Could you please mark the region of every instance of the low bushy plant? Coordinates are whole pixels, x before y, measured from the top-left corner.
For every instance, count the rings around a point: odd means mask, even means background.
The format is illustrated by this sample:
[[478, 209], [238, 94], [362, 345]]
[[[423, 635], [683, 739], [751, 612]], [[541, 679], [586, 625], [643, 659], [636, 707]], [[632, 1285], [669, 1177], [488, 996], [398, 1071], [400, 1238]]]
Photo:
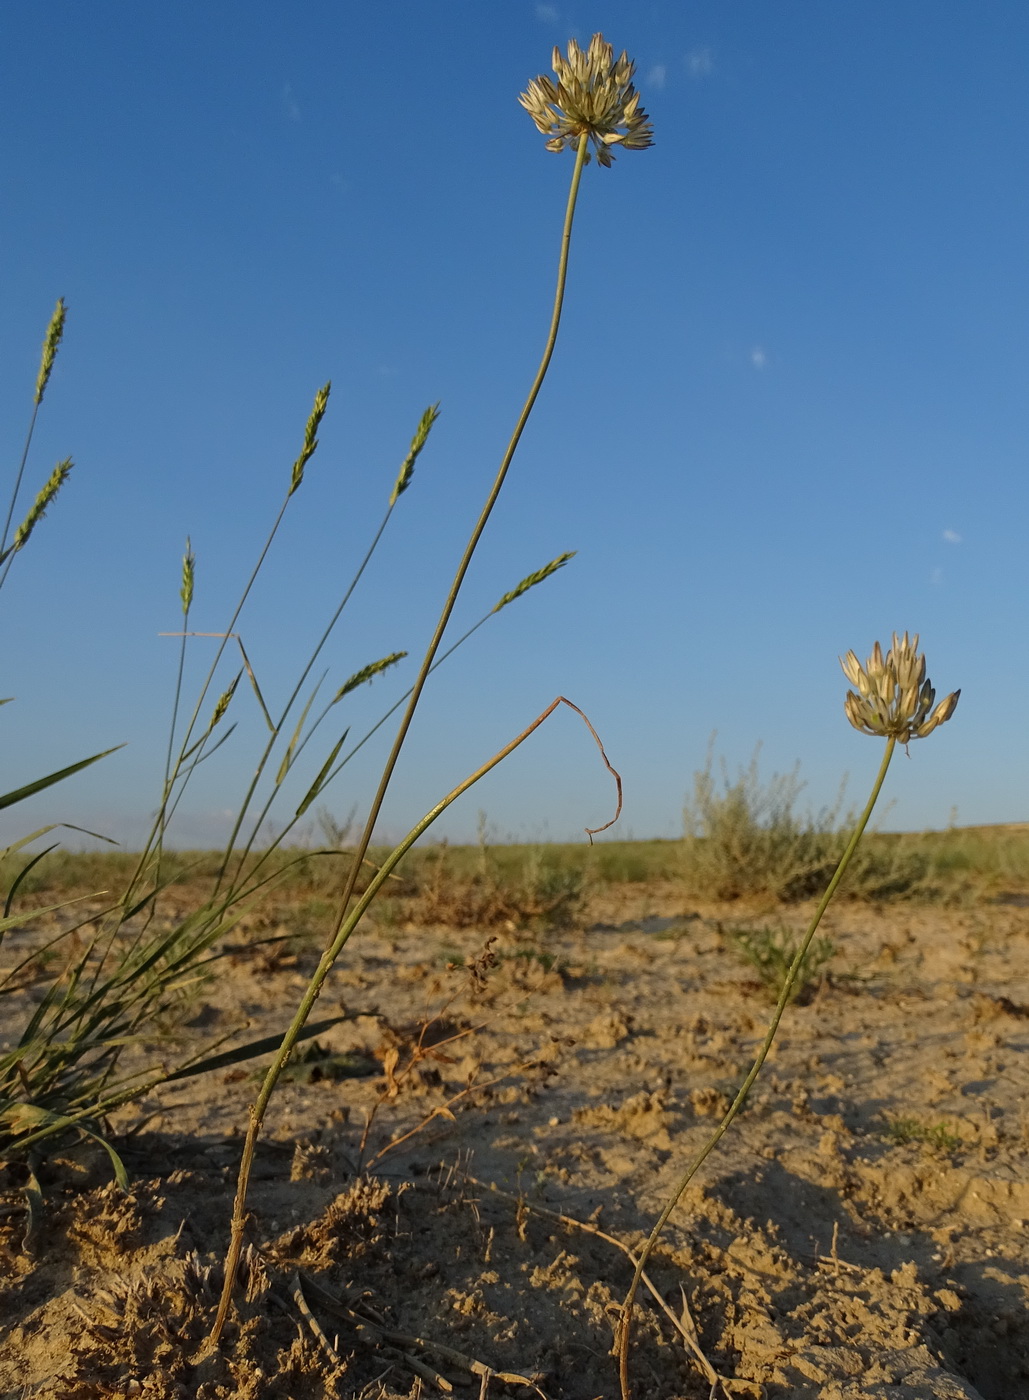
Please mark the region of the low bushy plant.
[[[784, 928], [729, 926], [718, 924], [718, 930], [726, 945], [754, 969], [772, 999], [777, 1000], [782, 990], [801, 943], [801, 936]], [[824, 969], [836, 952], [835, 944], [827, 937], [817, 937], [811, 941], [800, 960], [790, 990], [789, 999], [802, 1004], [808, 1003], [821, 982]]]
[[[799, 764], [789, 773], [761, 779], [758, 748], [748, 766], [732, 778], [723, 759], [720, 764], [720, 781], [715, 778], [713, 749], [709, 749], [706, 767], [694, 774], [694, 792], [685, 805], [682, 874], [692, 896], [721, 901], [758, 897], [786, 903], [817, 897], [825, 888], [842, 857], [856, 814], [842, 811], [843, 788], [835, 804], [816, 816], [798, 814], [797, 804], [805, 785], [799, 777]], [[928, 895], [933, 889], [933, 860], [930, 850], [873, 835], [862, 844], [851, 864], [844, 893], [852, 897], [879, 899]]]
[[921, 1144], [940, 1154], [950, 1154], [960, 1150], [964, 1140], [944, 1122], [927, 1124], [914, 1117], [887, 1117], [884, 1121], [883, 1137], [895, 1145]]
[[407, 878], [412, 890], [406, 899], [396, 902], [411, 923], [456, 928], [508, 929], [541, 932], [570, 928], [579, 922], [585, 907], [587, 884], [584, 870], [562, 862], [558, 854], [543, 847], [519, 848], [514, 860], [483, 844], [472, 868], [444, 842], [429, 850]]

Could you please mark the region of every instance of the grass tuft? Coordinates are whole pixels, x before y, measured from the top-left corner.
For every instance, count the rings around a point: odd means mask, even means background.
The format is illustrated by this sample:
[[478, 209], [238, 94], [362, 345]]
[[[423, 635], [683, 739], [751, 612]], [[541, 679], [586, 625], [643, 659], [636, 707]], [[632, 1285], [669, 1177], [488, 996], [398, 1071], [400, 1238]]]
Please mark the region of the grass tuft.
[[963, 1139], [944, 1122], [928, 1125], [913, 1117], [902, 1117], [892, 1118], [886, 1117], [883, 1136], [894, 1145], [922, 1144], [942, 1154], [950, 1154], [960, 1150], [964, 1144]]
[[[788, 972], [800, 946], [801, 936], [783, 928], [726, 926], [719, 924], [718, 929], [724, 943], [755, 970], [773, 1000], [777, 1000], [784, 986]], [[822, 981], [823, 971], [838, 949], [828, 937], [817, 937], [811, 942], [800, 963], [789, 999], [803, 1005], [809, 1003]]]
[[414, 925], [488, 929], [501, 928], [538, 933], [572, 928], [581, 921], [586, 906], [587, 880], [584, 870], [564, 863], [546, 847], [490, 848], [483, 842], [473, 855], [470, 849], [454, 851], [445, 841], [423, 852], [404, 869], [405, 887], [386, 909], [394, 921], [400, 916]]

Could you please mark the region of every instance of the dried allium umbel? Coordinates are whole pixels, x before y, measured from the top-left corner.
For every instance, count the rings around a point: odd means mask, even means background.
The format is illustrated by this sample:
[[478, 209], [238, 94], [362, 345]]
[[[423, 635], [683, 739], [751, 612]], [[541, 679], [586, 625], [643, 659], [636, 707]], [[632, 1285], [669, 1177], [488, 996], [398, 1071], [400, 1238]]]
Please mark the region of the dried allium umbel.
[[905, 631], [903, 638], [893, 633], [893, 645], [884, 657], [878, 641], [864, 667], [852, 650], [839, 660], [844, 673], [856, 690], [848, 692], [845, 702], [846, 715], [852, 725], [861, 732], [893, 739], [906, 745], [912, 739], [925, 737], [954, 714], [961, 690], [949, 694], [934, 710], [935, 691], [926, 675], [926, 659], [918, 651], [918, 633], [911, 639]]
[[597, 32], [584, 53], [573, 38], [569, 41], [566, 58], [555, 47], [552, 62], [558, 83], [541, 74], [518, 99], [544, 135], [548, 135], [547, 150], [577, 149], [581, 134], [586, 133], [594, 145], [600, 165], [609, 167], [613, 162], [612, 146], [619, 145], [626, 149], [645, 149], [653, 144], [653, 131], [631, 79], [636, 67], [624, 51], [616, 62], [612, 46]]

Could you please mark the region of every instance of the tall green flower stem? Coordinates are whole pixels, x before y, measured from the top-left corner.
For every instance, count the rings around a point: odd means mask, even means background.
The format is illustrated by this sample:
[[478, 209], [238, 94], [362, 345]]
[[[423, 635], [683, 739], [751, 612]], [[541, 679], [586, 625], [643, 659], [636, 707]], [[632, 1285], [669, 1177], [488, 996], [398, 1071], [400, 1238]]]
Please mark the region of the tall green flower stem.
[[615, 816], [601, 828], [586, 829], [590, 838], [616, 821], [621, 809], [621, 779], [608, 760], [599, 736], [582, 710], [564, 697], [559, 696], [520, 734], [450, 792], [415, 825], [379, 866], [363, 894], [343, 921], [321, 958], [266, 1076], [251, 1113], [240, 1166], [232, 1218], [230, 1244], [226, 1259], [224, 1284], [211, 1339], [217, 1345], [227, 1318], [243, 1243], [246, 1199], [256, 1144], [266, 1111], [279, 1077], [299, 1039], [305, 1023], [337, 958], [383, 885], [415, 843], [445, 810], [528, 739], [561, 704], [566, 705], [583, 719], [598, 747], [604, 763], [616, 781], [617, 803]]
[[213, 1334], [214, 1342], [219, 1339], [227, 1316], [241, 1250], [246, 1196], [256, 1142], [273, 1090], [333, 964], [388, 874], [407, 850], [450, 803], [512, 751], [533, 730], [533, 726], [440, 803], [388, 857], [352, 911], [350, 904], [381, 808], [427, 678], [441, 644], [473, 556], [496, 503], [551, 362], [559, 329], [565, 293], [572, 228], [582, 173], [586, 161], [589, 133], [584, 130], [579, 136], [567, 202], [559, 256], [557, 282], [550, 326], [541, 362], [487, 498], [465, 548], [432, 637], [424, 655], [355, 852], [351, 868], [339, 901], [339, 910], [327, 948], [268, 1072], [251, 1114], [239, 1172], [223, 1291]]
[[387, 790], [426, 681], [441, 643], [473, 556], [501, 491], [510, 466], [550, 365], [558, 334], [564, 299], [572, 228], [582, 172], [587, 157], [588, 133], [584, 131], [579, 138], [566, 208], [559, 258], [557, 282], [551, 322], [541, 362], [486, 501], [464, 551], [431, 640], [425, 653], [392, 747], [381, 776], [341, 899], [334, 936], [342, 926]]
[[870, 795], [832, 878], [816, 909], [809, 926], [788, 970], [766, 1034], [753, 1063], [734, 1100], [714, 1132], [680, 1179], [657, 1221], [639, 1256], [632, 1281], [621, 1310], [618, 1333], [619, 1376], [622, 1400], [631, 1400], [628, 1361], [632, 1313], [640, 1282], [650, 1256], [664, 1228], [686, 1188], [717, 1145], [743, 1107], [770, 1051], [785, 1009], [791, 1000], [795, 985], [809, 947], [822, 919], [842, 880], [863, 835], [882, 788], [898, 740], [891, 736], [887, 741], [879, 771]]

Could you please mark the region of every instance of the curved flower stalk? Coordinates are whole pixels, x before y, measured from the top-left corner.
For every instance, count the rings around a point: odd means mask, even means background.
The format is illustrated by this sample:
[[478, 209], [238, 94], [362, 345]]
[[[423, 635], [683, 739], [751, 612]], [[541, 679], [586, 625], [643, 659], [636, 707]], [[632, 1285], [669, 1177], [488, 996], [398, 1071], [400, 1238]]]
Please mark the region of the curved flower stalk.
[[[520, 99], [543, 131], [550, 131], [556, 121], [562, 147], [567, 142], [576, 152], [563, 224], [553, 308], [542, 358], [483, 507], [462, 554], [433, 633], [422, 660], [352, 859], [326, 950], [267, 1074], [251, 1113], [241, 1158], [222, 1293], [210, 1340], [217, 1345], [228, 1316], [242, 1245], [249, 1177], [258, 1136], [274, 1089], [332, 966], [358, 924], [378, 886], [374, 880], [360, 900], [351, 908], [358, 878], [388, 788], [428, 676], [433, 667], [471, 561], [494, 508], [548, 370], [554, 352], [563, 308], [572, 230], [582, 172], [589, 158], [588, 143], [593, 140], [601, 164], [611, 165], [609, 145], [621, 144], [633, 150], [651, 145], [652, 133], [630, 80], [634, 68], [624, 54], [615, 64], [611, 47], [597, 34], [585, 56], [571, 40], [566, 61], [555, 52], [555, 67], [561, 81], [558, 88], [539, 78]], [[408, 839], [413, 841], [437, 814], [485, 772], [485, 767], [451, 794]], [[557, 110], [549, 116], [542, 112], [551, 92]], [[391, 868], [400, 846], [380, 867], [380, 873]], [[403, 469], [393, 499], [408, 482]], [[491, 762], [489, 768], [513, 750], [513, 743]]]
[[569, 41], [566, 58], [555, 46], [552, 60], [557, 83], [540, 74], [518, 98], [541, 132], [551, 138], [546, 144], [549, 151], [576, 150], [582, 135], [592, 142], [600, 165], [610, 167], [614, 158], [611, 147], [618, 144], [625, 149], [645, 149], [653, 144], [653, 130], [631, 80], [636, 68], [624, 50], [616, 62], [613, 47], [597, 32], [584, 53], [573, 38]]
[[860, 693], [849, 692], [844, 705], [848, 720], [861, 731], [886, 738], [887, 743], [873, 788], [840, 860], [788, 970], [764, 1038], [747, 1075], [723, 1119], [678, 1182], [638, 1257], [632, 1282], [622, 1307], [617, 1338], [621, 1400], [631, 1400], [628, 1361], [633, 1305], [646, 1264], [666, 1224], [689, 1183], [717, 1145], [743, 1107], [769, 1053], [812, 940], [862, 838], [883, 785], [897, 743], [927, 735], [953, 715], [960, 691], [953, 692], [929, 715], [936, 694], [926, 676], [925, 658], [918, 651], [918, 633], [911, 639], [893, 634], [893, 646], [884, 658], [878, 641], [865, 667], [861, 667], [853, 650], [840, 660], [845, 674]]

